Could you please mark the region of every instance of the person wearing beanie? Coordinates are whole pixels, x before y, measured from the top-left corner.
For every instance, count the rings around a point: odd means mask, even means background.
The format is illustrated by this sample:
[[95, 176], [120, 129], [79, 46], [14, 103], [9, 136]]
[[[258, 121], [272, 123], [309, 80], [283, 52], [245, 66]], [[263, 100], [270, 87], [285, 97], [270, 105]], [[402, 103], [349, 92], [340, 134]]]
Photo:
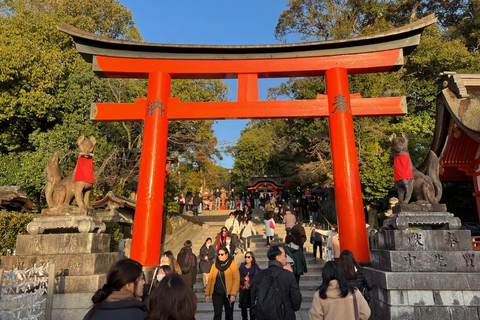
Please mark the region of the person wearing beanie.
[[197, 259], [196, 255], [192, 252], [192, 243], [190, 240], [186, 240], [183, 247], [177, 256], [177, 260], [180, 266], [181, 270], [181, 275], [185, 282], [193, 288], [194, 283], [195, 285], [197, 274]]

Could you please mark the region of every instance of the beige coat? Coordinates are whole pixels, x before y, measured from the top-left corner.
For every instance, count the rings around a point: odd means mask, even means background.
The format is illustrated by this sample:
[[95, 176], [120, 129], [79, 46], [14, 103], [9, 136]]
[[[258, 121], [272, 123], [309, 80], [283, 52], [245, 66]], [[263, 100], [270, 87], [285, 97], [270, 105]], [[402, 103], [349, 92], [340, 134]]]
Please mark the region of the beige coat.
[[[341, 292], [339, 288], [337, 280], [331, 280], [327, 289], [327, 299], [321, 299], [319, 295], [319, 291], [315, 292], [311, 308], [309, 311], [309, 320], [354, 320], [355, 318], [353, 297], [350, 292], [344, 299], [340, 295]], [[355, 289], [355, 296], [356, 296], [360, 320], [365, 320], [370, 317], [371, 311], [366, 301], [358, 289]]]

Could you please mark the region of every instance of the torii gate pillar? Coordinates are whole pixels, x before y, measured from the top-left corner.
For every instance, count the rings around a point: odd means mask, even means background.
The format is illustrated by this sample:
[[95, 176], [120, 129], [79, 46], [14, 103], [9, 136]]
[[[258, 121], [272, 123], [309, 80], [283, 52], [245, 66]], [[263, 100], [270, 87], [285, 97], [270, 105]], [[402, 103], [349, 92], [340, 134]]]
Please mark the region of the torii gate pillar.
[[350, 99], [347, 70], [343, 68], [333, 68], [326, 71], [325, 78], [329, 109], [329, 127], [334, 179], [334, 184], [339, 235], [342, 250], [347, 249], [354, 252], [357, 261], [370, 261], [367, 235], [365, 229], [365, 220], [356, 148]]
[[146, 117], [144, 121], [144, 127], [141, 162], [139, 176], [137, 201], [135, 221], [133, 230], [131, 258], [141, 262], [145, 266], [152, 266], [157, 265], [160, 252], [162, 224], [162, 217], [164, 197], [165, 172], [167, 153], [168, 127], [167, 106], [170, 95], [171, 78], [168, 73], [155, 71], [149, 74]]

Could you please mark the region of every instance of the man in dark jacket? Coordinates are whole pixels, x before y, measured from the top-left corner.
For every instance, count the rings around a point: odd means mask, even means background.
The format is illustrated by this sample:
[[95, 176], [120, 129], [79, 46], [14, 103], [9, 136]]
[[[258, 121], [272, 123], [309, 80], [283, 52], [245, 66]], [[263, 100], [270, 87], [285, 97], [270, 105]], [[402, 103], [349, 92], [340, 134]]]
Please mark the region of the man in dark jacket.
[[303, 226], [303, 222], [300, 218], [295, 226], [292, 227], [291, 233], [295, 238], [295, 244], [302, 248], [303, 249], [304, 244], [306, 241], [307, 240], [305, 228]]
[[[267, 256], [269, 260], [269, 265], [268, 269], [264, 270], [253, 278], [251, 282], [251, 288], [252, 308], [255, 310], [257, 299], [258, 286], [264, 277], [268, 276], [271, 271], [276, 279], [276, 284], [279, 292], [281, 292], [286, 299], [284, 309], [284, 315], [283, 319], [288, 320], [296, 320], [295, 311], [299, 311], [302, 301], [302, 295], [294, 275], [289, 271], [282, 268], [286, 265], [286, 256], [284, 248], [278, 245], [270, 248], [267, 253]], [[256, 312], [256, 320], [272, 320], [262, 318], [261, 315]]]
[[195, 285], [197, 274], [197, 259], [196, 255], [192, 251], [192, 243], [190, 240], [186, 240], [183, 247], [177, 256], [177, 261], [180, 266], [182, 274], [182, 277], [188, 285], [189, 285], [193, 288], [194, 283]]
[[203, 204], [201, 193], [198, 192], [193, 199], [193, 212], [195, 216], [197, 216], [201, 213], [202, 209], [202, 202]]

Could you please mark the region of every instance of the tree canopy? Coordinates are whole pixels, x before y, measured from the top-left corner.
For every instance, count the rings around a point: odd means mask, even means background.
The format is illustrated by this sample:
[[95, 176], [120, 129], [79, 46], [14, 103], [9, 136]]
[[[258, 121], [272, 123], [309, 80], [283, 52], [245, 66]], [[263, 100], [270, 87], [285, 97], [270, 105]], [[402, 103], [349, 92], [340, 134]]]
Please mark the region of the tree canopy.
[[[46, 183], [46, 160], [55, 151], [59, 151], [61, 167], [65, 175], [71, 172], [75, 165], [78, 152], [75, 143], [80, 134], [96, 135], [97, 141], [94, 158], [96, 177], [94, 197], [104, 196], [110, 189], [119, 194], [127, 193], [125, 187], [135, 180], [138, 175], [141, 154], [143, 123], [118, 122], [114, 123], [100, 123], [89, 120], [91, 102], [134, 102], [136, 97], [146, 97], [147, 85], [146, 80], [122, 79], [101, 79], [94, 75], [91, 66], [82, 59], [75, 49], [72, 38], [56, 30], [59, 23], [65, 22], [83, 30], [111, 38], [135, 41], [143, 41], [130, 11], [116, 0], [101, 0], [97, 1], [81, 0], [54, 1], [50, 0], [4, 0], [0, 5], [0, 185], [22, 185], [31, 196], [38, 200]], [[193, 172], [207, 172], [200, 183], [190, 186], [197, 189], [203, 185], [216, 186], [220, 174], [215, 170], [214, 159], [220, 155], [212, 128], [213, 121], [184, 121], [169, 123], [168, 154], [182, 159], [184, 173]], [[179, 97], [183, 101], [221, 101], [226, 99], [228, 89], [221, 81], [203, 80], [173, 80], [170, 95]]]

